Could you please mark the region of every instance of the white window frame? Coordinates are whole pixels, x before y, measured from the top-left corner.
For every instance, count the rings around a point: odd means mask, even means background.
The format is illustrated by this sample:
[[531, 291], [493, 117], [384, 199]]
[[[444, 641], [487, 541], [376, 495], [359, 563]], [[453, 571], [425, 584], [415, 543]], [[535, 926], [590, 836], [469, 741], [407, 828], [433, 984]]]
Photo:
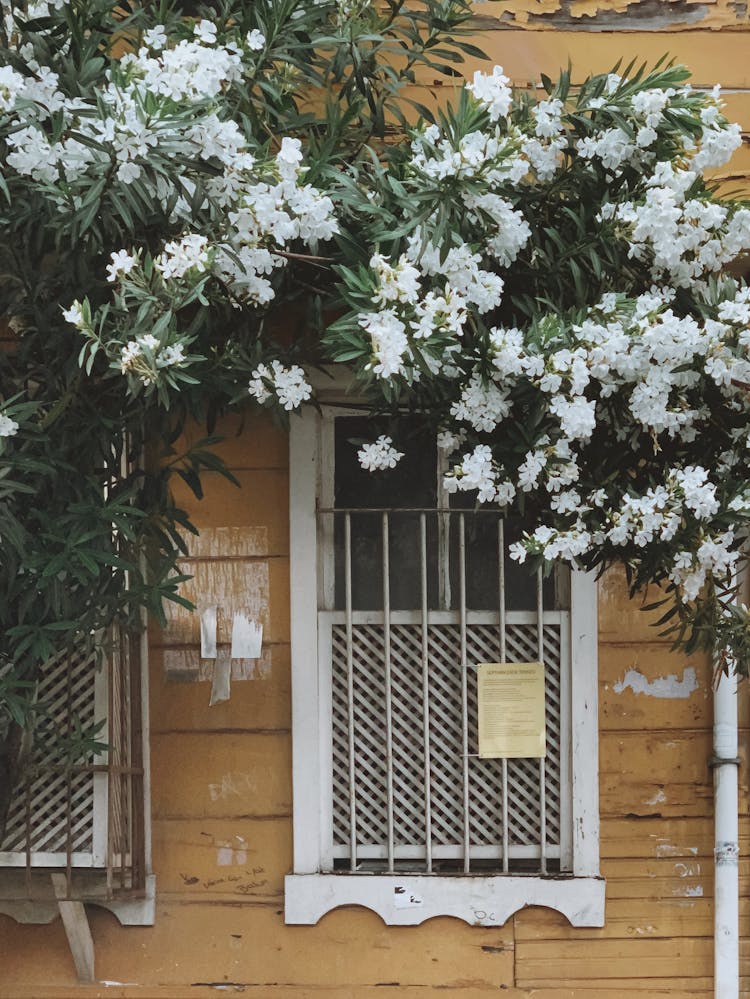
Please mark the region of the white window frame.
[[[322, 483], [331, 470], [322, 468], [322, 437], [326, 421], [314, 407], [306, 407], [301, 416], [292, 418], [290, 433], [290, 532], [294, 865], [285, 882], [285, 923], [313, 925], [327, 912], [344, 905], [361, 905], [375, 911], [387, 925], [415, 925], [440, 914], [454, 916], [476, 925], [502, 925], [516, 910], [536, 904], [561, 911], [574, 926], [604, 926], [605, 884], [599, 873], [597, 623], [596, 581], [592, 573], [571, 573], [571, 674], [572, 874], [564, 875], [351, 874], [325, 871], [326, 844], [330, 838], [330, 755], [325, 748], [330, 739], [331, 721], [322, 692], [318, 627], [319, 565], [317, 507]], [[335, 380], [321, 402], [351, 402]], [[404, 889], [421, 899], [418, 905], [401, 907]]]
[[[72, 851], [70, 857], [70, 883], [64, 887], [73, 899], [95, 904], [112, 912], [122, 925], [153, 925], [155, 921], [156, 879], [152, 869], [151, 809], [148, 639], [145, 612], [142, 616], [143, 629], [139, 638], [139, 682], [140, 746], [143, 763], [143, 790], [141, 806], [143, 814], [143, 862], [145, 873], [143, 889], [136, 894], [126, 890], [112, 894], [109, 883], [108, 865], [119, 867], [119, 856], [111, 852], [109, 841], [109, 789], [107, 772], [95, 772], [90, 802], [93, 825], [91, 850], [86, 852]], [[32, 849], [27, 856], [25, 851], [0, 851], [0, 914], [9, 916], [19, 923], [45, 925], [60, 916], [59, 902], [53, 883], [54, 876], [67, 869], [68, 857], [65, 852], [47, 852]], [[98, 737], [106, 743], [110, 735], [110, 700], [108, 688], [108, 669], [105, 664], [96, 671], [93, 685], [94, 717], [106, 721]], [[94, 758], [96, 764], [106, 767], [108, 755], [105, 751]], [[32, 866], [31, 894], [25, 869], [28, 862]], [[94, 668], [92, 654], [90, 668]]]

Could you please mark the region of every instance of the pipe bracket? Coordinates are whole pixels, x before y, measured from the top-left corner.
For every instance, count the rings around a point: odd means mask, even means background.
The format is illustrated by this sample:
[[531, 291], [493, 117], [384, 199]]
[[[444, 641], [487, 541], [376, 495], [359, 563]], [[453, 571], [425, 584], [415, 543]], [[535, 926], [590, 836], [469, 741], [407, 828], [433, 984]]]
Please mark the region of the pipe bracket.
[[740, 757], [721, 757], [713, 755], [709, 758], [708, 765], [710, 769], [713, 769], [724, 764], [731, 765], [740, 766], [743, 762]]

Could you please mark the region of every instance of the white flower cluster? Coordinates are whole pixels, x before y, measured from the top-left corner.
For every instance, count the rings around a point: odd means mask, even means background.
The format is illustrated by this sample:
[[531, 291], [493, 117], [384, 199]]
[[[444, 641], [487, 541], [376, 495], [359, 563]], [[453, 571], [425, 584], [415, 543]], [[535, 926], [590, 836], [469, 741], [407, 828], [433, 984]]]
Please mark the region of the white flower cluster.
[[16, 435], [20, 425], [6, 414], [0, 412], [0, 438], [5, 438]]
[[311, 397], [312, 389], [305, 377], [303, 369], [296, 365], [286, 368], [277, 360], [273, 360], [269, 366], [261, 362], [253, 372], [248, 388], [249, 394], [262, 404], [275, 397], [284, 410], [289, 411], [297, 408]]
[[[276, 157], [259, 162], [238, 122], [220, 118], [215, 101], [244, 74], [266, 44], [261, 31], [253, 28], [242, 40], [218, 42], [217, 26], [205, 19], [195, 24], [192, 37], [171, 42], [160, 24], [145, 33], [139, 50], [127, 54], [108, 71], [108, 80], [91, 101], [63, 92], [57, 73], [37, 62], [29, 46], [20, 51], [30, 71], [27, 77], [7, 67], [0, 68], [0, 109], [14, 116], [13, 127], [6, 132], [8, 168], [45, 186], [45, 194], [65, 214], [80, 196], [53, 192], [60, 175], [83, 191], [103, 174], [103, 168], [115, 166], [117, 179], [127, 186], [139, 181], [144, 197], [171, 211], [170, 222], [183, 228], [185, 235], [166, 244], [154, 264], [165, 280], [196, 277], [210, 268], [230, 287], [236, 304], [266, 305], [275, 295], [269, 276], [287, 263], [283, 254], [297, 241], [314, 248], [339, 230], [331, 198], [305, 183], [300, 140], [282, 136]], [[128, 276], [137, 262], [133, 253], [122, 249], [107, 267], [110, 282]], [[210, 233], [195, 231], [195, 200], [199, 180], [206, 197], [197, 202], [202, 215], [215, 218]], [[210, 175], [173, 166], [193, 161], [211, 164]], [[164, 168], [156, 169], [159, 157], [169, 164], [177, 180]], [[52, 114], [56, 115], [55, 138], [49, 126]]]
[[138, 378], [143, 385], [153, 384], [157, 382], [160, 370], [168, 368], [181, 366], [186, 360], [183, 343], [166, 344], [152, 334], [146, 333], [126, 343], [121, 350], [119, 365], [121, 373]]
[[627, 227], [628, 236], [631, 241], [630, 256], [650, 263], [654, 280], [662, 280], [665, 274], [676, 287], [688, 287], [721, 269], [750, 246], [750, 211], [743, 208], [734, 210], [705, 198], [688, 196], [699, 176], [692, 170], [676, 170], [671, 162], [660, 162], [654, 168], [644, 200], [637, 202], [626, 201], [610, 208], [612, 217]]
[[358, 450], [357, 455], [360, 464], [366, 471], [374, 471], [394, 468], [403, 456], [403, 453], [398, 451], [392, 446], [393, 442], [391, 437], [381, 434], [374, 443], [365, 444]]

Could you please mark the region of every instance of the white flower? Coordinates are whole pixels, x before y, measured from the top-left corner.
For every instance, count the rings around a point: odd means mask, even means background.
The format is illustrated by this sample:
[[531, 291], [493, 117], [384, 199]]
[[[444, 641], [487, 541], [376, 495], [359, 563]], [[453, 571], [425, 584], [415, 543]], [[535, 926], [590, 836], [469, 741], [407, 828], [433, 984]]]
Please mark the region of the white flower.
[[166, 243], [163, 252], [155, 259], [154, 264], [165, 280], [184, 277], [190, 270], [195, 269], [199, 273], [205, 271], [208, 265], [208, 238], [199, 234], [188, 234], [177, 240]]
[[126, 275], [130, 273], [137, 262], [137, 258], [129, 254], [125, 249], [120, 251], [111, 253], [111, 263], [107, 265], [107, 280], [110, 282], [115, 282], [119, 275]]
[[252, 377], [247, 390], [260, 404], [268, 401], [274, 393], [280, 405], [287, 411], [295, 409], [303, 402], [311, 397], [312, 389], [305, 377], [303, 369], [296, 365], [286, 368], [277, 360], [273, 360], [270, 367], [262, 362], [252, 373]]
[[167, 45], [167, 37], [164, 25], [158, 24], [152, 28], [148, 29], [144, 32], [143, 39], [144, 45], [154, 50], [161, 50]]
[[247, 33], [245, 43], [247, 48], [252, 51], [259, 51], [263, 49], [266, 43], [266, 39], [262, 32], [257, 29], [253, 29]]
[[117, 170], [117, 178], [127, 185], [140, 177], [142, 172], [141, 167], [131, 161], [126, 161], [121, 163]]
[[15, 436], [19, 428], [19, 424], [5, 414], [0, 413], [0, 438]]
[[510, 80], [503, 74], [502, 67], [495, 66], [491, 74], [485, 74], [479, 71], [475, 72], [473, 82], [466, 85], [466, 89], [486, 108], [492, 121], [507, 117], [512, 101], [512, 92], [509, 86]]
[[403, 456], [403, 453], [399, 452], [392, 446], [393, 442], [390, 436], [381, 435], [374, 443], [365, 444], [358, 450], [357, 455], [360, 465], [367, 471], [381, 470], [394, 468]]
[[212, 46], [216, 44], [217, 37], [217, 29], [215, 24], [206, 20], [201, 20], [195, 24], [194, 30], [194, 34], [197, 39], [207, 45]]
[[373, 355], [370, 366], [374, 373], [384, 379], [403, 372], [403, 360], [408, 347], [405, 325], [392, 310], [381, 310], [383, 311], [364, 314], [359, 317], [359, 325], [370, 335]]
[[84, 318], [81, 303], [77, 300], [75, 300], [68, 309], [62, 309], [63, 317], [65, 321], [75, 326], [76, 328], [81, 329], [84, 327]]

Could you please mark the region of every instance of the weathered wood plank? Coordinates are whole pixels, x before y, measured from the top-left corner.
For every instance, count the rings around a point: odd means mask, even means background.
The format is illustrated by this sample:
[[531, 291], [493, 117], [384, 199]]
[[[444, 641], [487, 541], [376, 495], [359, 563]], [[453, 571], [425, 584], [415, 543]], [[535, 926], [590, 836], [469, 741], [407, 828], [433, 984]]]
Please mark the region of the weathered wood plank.
[[599, 644], [600, 706], [600, 728], [610, 730], [685, 729], [710, 728], [712, 721], [712, 700], [710, 688], [712, 669], [707, 657], [687, 657], [683, 654], [672, 652], [661, 644], [640, 642], [631, 644]]
[[174, 735], [153, 735], [152, 740], [152, 764], [153, 818], [234, 818], [291, 815], [291, 738], [290, 733], [240, 734], [206, 733], [182, 733]]
[[[230, 700], [209, 706], [210, 682], [181, 682], [180, 668], [184, 668], [184, 679], [194, 681], [207, 673], [212, 661], [200, 660], [200, 650], [196, 647], [167, 649], [152, 647], [150, 654], [151, 731], [155, 734], [220, 731], [240, 733], [255, 730], [289, 730], [291, 726], [291, 707], [290, 651], [288, 644], [266, 644], [259, 663], [234, 663], [242, 668], [247, 679], [240, 683], [232, 683]], [[171, 667], [167, 677], [165, 659]]]
[[155, 820], [152, 829], [154, 866], [158, 873], [159, 897], [164, 901], [208, 899], [212, 900], [229, 899], [283, 903], [284, 876], [292, 867], [292, 826], [290, 818], [260, 820], [204, 819], [198, 820]]
[[691, 979], [710, 979], [713, 972], [713, 940], [709, 938], [676, 937], [670, 939], [594, 940], [578, 938], [574, 940], [546, 941], [516, 941], [516, 984], [527, 988], [553, 982], [573, 985], [584, 981], [616, 983], [618, 987], [634, 989], [645, 980], [674, 978], [684, 988]]
[[[574, 83], [593, 73], [609, 72], [619, 62], [622, 68], [632, 61], [653, 65], [666, 54], [677, 63], [685, 64], [692, 70], [694, 86], [709, 88], [719, 81], [727, 89], [750, 88], [750, 63], [747, 59], [747, 31], [717, 32], [701, 30], [685, 33], [639, 32], [605, 32], [598, 34], [594, 44], [590, 35], [584, 32], [558, 31], [530, 31], [507, 29], [478, 32], [474, 39], [475, 44], [487, 54], [490, 64], [499, 63], [514, 82], [538, 81], [542, 72], [552, 76], [572, 63]], [[465, 77], [471, 77], [476, 69], [487, 70], [487, 63], [468, 57], [461, 69]], [[419, 82], [434, 85], [435, 74], [426, 69], [419, 73]]]
[[403, 987], [421, 985], [486, 989], [513, 985], [513, 927], [477, 928], [449, 918], [436, 919], [418, 927], [389, 930], [374, 913], [358, 909], [339, 910], [329, 914], [315, 927], [284, 926], [281, 907], [250, 907], [239, 904], [226, 905], [204, 904], [160, 905], [155, 926], [142, 934], [137, 928], [128, 930], [129, 947], [122, 948], [122, 929], [105, 913], [91, 914], [102, 974], [116, 981], [133, 981], [133, 950], [138, 952], [137, 974], [142, 982], [183, 985], [187, 982], [228, 981], [276, 984], [283, 996], [283, 987], [299, 985], [324, 987], [389, 984]]

